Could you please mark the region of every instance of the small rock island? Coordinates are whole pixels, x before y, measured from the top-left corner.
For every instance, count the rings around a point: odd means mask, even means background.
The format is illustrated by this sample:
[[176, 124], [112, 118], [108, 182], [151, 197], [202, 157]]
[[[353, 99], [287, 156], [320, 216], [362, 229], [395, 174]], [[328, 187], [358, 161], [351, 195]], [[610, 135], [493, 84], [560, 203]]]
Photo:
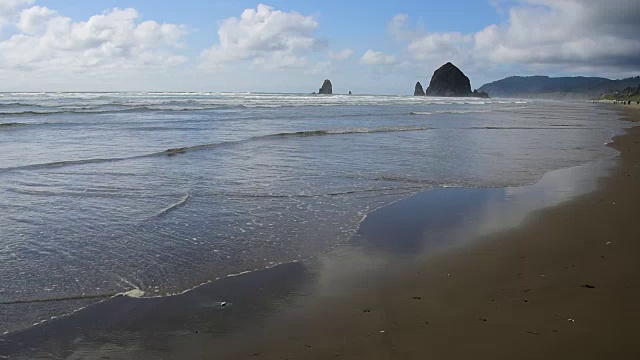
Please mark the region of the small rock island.
[[444, 97], [470, 97], [489, 98], [488, 94], [484, 92], [479, 92], [475, 90], [472, 92], [469, 78], [458, 68], [449, 61], [434, 72], [428, 87], [426, 91], [421, 94], [422, 88], [421, 83], [417, 83], [413, 94], [417, 96], [421, 95]]
[[319, 89], [318, 94], [332, 94], [332, 84], [330, 80], [326, 79], [323, 84], [321, 88]]
[[425, 96], [425, 92], [420, 82], [417, 82], [415, 86], [414, 95], [415, 96]]

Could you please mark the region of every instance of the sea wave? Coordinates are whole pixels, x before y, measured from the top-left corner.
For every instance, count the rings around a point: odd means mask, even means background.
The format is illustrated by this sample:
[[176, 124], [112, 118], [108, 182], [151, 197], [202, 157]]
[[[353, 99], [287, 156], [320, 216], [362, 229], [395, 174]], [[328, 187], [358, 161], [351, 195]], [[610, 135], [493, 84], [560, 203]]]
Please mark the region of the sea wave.
[[439, 114], [437, 115], [444, 114], [458, 114], [479, 113], [486, 113], [494, 111], [492, 110], [487, 109], [485, 110], [447, 110], [425, 111], [413, 111], [408, 114], [413, 115], [430, 115]]
[[11, 93], [7, 93], [0, 102], [0, 116], [41, 115], [72, 113], [116, 113], [132, 111], [194, 111], [241, 108], [263, 109], [300, 107], [366, 106], [403, 105], [430, 105], [434, 106], [454, 104], [478, 107], [494, 104], [527, 104], [523, 101], [488, 100], [478, 101], [471, 101], [467, 98], [447, 98], [419, 99], [408, 96], [397, 96], [345, 95], [321, 96], [306, 94], [226, 93]]
[[134, 107], [123, 105], [123, 108], [116, 109], [110, 108], [106, 109], [97, 107], [96, 108], [88, 107], [81, 109], [56, 109], [40, 111], [32, 110], [10, 111], [0, 111], [0, 117], [40, 116], [55, 115], [86, 114], [103, 114], [126, 113], [154, 112], [178, 112], [191, 111], [214, 110], [226, 110], [244, 108], [244, 105], [234, 105], [191, 107], [186, 106], [182, 107], [150, 106], [136, 106]]
[[587, 128], [583, 126], [563, 125], [550, 125], [546, 126], [529, 127], [523, 126], [482, 126], [462, 128], [462, 129], [479, 130], [549, 130], [551, 129], [556, 130], [587, 129]]
[[162, 210], [154, 216], [159, 217], [164, 216], [177, 209], [183, 206], [188, 202], [191, 197], [191, 193], [187, 193], [185, 196], [175, 203]]
[[29, 125], [26, 123], [11, 122], [9, 123], [0, 123], [0, 128], [11, 128], [16, 127]]
[[235, 145], [252, 141], [264, 140], [282, 138], [306, 137], [336, 135], [357, 134], [386, 133], [397, 132], [419, 131], [428, 130], [428, 127], [385, 127], [383, 128], [346, 128], [323, 130], [312, 130], [262, 135], [240, 140], [180, 147], [170, 148], [161, 151], [131, 156], [107, 158], [97, 158], [70, 160], [42, 163], [11, 167], [0, 168], [0, 172], [19, 170], [28, 170], [69, 166], [123, 161], [158, 156], [173, 156], [189, 152], [205, 150]]
[[427, 130], [430, 128], [424, 127], [385, 127], [381, 128], [346, 128], [330, 130], [315, 130], [292, 132], [286, 132], [264, 136], [267, 137], [298, 137], [319, 136], [332, 135], [355, 134], [378, 133], [396, 132], [419, 131]]
[[75, 295], [56, 297], [48, 298], [44, 298], [24, 299], [14, 300], [0, 301], [0, 305], [32, 304], [33, 303], [43, 303], [64, 301], [79, 300], [104, 299], [127, 294], [120, 292], [112, 292], [114, 293], [93, 294], [89, 294]]

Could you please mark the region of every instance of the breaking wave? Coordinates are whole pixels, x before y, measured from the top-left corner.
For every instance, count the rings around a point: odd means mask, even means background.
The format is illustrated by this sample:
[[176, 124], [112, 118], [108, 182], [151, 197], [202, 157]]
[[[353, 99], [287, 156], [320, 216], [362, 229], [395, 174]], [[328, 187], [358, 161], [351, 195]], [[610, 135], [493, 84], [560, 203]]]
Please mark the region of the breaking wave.
[[438, 110], [429, 112], [427, 111], [413, 111], [408, 114], [412, 115], [430, 115], [451, 114], [458, 114], [479, 113], [485, 113], [492, 112], [492, 110], [485, 110]]
[[276, 137], [298, 137], [319, 136], [332, 135], [355, 134], [378, 133], [400, 132], [411, 131], [423, 131], [429, 129], [426, 127], [386, 127], [382, 128], [349, 128], [330, 130], [315, 130], [292, 132], [286, 132], [264, 136], [269, 138]]
[[9, 123], [0, 123], [0, 128], [12, 128], [22, 126], [26, 126], [30, 124], [25, 123], [11, 122]]
[[19, 170], [26, 170], [90, 164], [114, 162], [130, 160], [158, 156], [174, 156], [189, 152], [205, 150], [235, 145], [252, 141], [282, 138], [306, 137], [336, 135], [357, 134], [386, 133], [398, 132], [419, 131], [429, 130], [427, 127], [387, 127], [385, 128], [352, 128], [328, 130], [313, 130], [293, 132], [286, 132], [252, 137], [242, 140], [172, 148], [157, 152], [126, 157], [102, 158], [83, 159], [42, 163], [14, 167], [0, 168], [0, 172]]

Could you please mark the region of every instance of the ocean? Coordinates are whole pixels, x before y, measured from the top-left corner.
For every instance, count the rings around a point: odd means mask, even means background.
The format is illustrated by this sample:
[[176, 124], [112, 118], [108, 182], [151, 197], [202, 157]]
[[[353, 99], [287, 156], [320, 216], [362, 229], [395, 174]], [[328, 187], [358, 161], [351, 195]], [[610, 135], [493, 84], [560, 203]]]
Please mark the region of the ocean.
[[614, 111], [588, 103], [506, 99], [440, 98], [404, 96], [317, 95], [241, 93], [0, 93], [0, 334], [8, 334], [69, 313], [118, 294], [140, 297], [170, 296], [228, 276], [315, 257], [351, 240], [368, 213], [414, 194], [436, 188], [503, 188], [532, 184], [552, 170], [571, 167], [615, 156], [616, 152], [604, 146], [623, 126]]

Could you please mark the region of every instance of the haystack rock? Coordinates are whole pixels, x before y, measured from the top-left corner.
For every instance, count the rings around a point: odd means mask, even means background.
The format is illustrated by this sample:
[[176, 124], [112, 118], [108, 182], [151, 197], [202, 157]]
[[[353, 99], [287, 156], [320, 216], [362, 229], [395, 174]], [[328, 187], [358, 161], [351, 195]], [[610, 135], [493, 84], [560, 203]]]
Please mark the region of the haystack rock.
[[415, 86], [414, 95], [415, 96], [425, 96], [425, 93], [423, 88], [420, 82], [417, 82]]
[[426, 92], [427, 97], [428, 96], [461, 97], [472, 96], [470, 81], [468, 77], [458, 68], [450, 62], [448, 62], [434, 72]]
[[332, 85], [330, 81], [330, 80], [326, 79], [328, 80], [324, 80], [324, 82], [322, 86], [319, 90], [318, 93], [321, 94], [332, 94]]

